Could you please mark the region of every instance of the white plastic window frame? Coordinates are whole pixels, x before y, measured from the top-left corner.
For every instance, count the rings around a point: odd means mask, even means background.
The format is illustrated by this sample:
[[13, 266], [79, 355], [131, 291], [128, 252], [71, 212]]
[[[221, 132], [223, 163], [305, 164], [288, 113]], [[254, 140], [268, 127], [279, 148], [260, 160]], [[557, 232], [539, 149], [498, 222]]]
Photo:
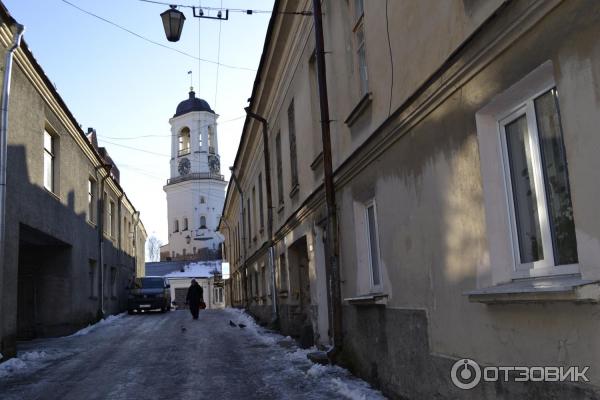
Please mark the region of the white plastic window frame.
[[[553, 247], [549, 229], [548, 216], [535, 111], [533, 101], [539, 96], [556, 86], [552, 63], [548, 61], [537, 68], [505, 91], [497, 95], [484, 107], [476, 113], [477, 132], [479, 144], [486, 216], [492, 285], [517, 279], [580, 273], [579, 264], [555, 265]], [[525, 114], [528, 127], [528, 142], [533, 156], [534, 182], [543, 247], [544, 259], [531, 263], [521, 263], [514, 205], [506, 141], [505, 126]]]

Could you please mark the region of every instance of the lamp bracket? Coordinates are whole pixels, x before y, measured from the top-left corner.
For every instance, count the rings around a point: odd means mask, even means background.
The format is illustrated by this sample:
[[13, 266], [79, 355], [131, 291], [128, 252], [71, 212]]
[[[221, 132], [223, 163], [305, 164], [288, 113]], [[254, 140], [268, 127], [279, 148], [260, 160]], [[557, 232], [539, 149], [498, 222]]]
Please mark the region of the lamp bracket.
[[[209, 19], [222, 20], [228, 20], [229, 15], [229, 11], [227, 8], [225, 11], [225, 16], [212, 16], [204, 15], [202, 8], [197, 7], [192, 6], [193, 14], [194, 17], [199, 18]], [[197, 12], [197, 8], [200, 10], [198, 11]]]

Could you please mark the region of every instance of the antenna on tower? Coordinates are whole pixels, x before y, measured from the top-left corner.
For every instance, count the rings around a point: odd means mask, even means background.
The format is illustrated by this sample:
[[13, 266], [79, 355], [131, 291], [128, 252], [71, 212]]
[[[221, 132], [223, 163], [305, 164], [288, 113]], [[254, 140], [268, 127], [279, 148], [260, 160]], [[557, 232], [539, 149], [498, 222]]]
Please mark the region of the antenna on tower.
[[191, 70], [187, 72], [190, 77], [190, 91], [193, 91], [193, 73]]

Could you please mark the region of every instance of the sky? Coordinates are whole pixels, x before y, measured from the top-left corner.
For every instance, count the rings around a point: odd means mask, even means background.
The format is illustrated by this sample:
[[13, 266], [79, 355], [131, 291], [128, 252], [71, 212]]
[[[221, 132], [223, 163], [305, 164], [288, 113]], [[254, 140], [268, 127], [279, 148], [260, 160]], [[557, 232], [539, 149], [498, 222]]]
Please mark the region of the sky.
[[[121, 185], [140, 214], [148, 235], [156, 235], [163, 244], [167, 243], [167, 204], [163, 187], [169, 177], [170, 141], [170, 126], [168, 122], [175, 112], [177, 104], [188, 97], [191, 76], [196, 95], [206, 100], [219, 116], [218, 135], [222, 172], [229, 181], [229, 167], [233, 164], [244, 120], [244, 109], [250, 96], [274, 0], [179, 0], [177, 4], [219, 8], [264, 10], [270, 13], [230, 13], [228, 22], [194, 18], [190, 8], [179, 8], [186, 16], [180, 42], [173, 43], [166, 40], [160, 14], [169, 7], [136, 0], [3, 0], [11, 15], [26, 28], [24, 38], [36, 58], [83, 129], [96, 128], [100, 146], [106, 147], [121, 172]], [[159, 44], [153, 44], [73, 7], [68, 2]], [[233, 68], [209, 62], [200, 62], [194, 57], [242, 68]], [[165, 48], [159, 45], [171, 47], [181, 52]]]

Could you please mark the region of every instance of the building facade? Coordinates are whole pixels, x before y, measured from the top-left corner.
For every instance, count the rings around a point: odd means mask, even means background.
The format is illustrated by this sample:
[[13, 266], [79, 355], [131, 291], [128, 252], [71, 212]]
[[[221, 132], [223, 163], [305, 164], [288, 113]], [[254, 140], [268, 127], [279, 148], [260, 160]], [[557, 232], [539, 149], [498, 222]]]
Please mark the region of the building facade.
[[[596, 200], [600, 195], [597, 127], [600, 122], [600, 6], [599, 2], [549, 0], [479, 1], [328, 1], [322, 1], [335, 189], [337, 202], [343, 322], [342, 362], [394, 398], [597, 398], [600, 394], [600, 354], [595, 336], [600, 295], [600, 220]], [[242, 191], [229, 186], [221, 226], [232, 277], [227, 284], [233, 306], [245, 307], [266, 322], [276, 311], [282, 330], [308, 343], [330, 345], [329, 308], [325, 263], [326, 237], [318, 86], [313, 18], [289, 13], [311, 10], [311, 1], [276, 1], [249, 107], [268, 121], [268, 144], [262, 141], [259, 122], [248, 117], [234, 166]], [[590, 366], [585, 383], [482, 382], [471, 390], [460, 390], [450, 381], [453, 364], [466, 357], [484, 366]], [[263, 145], [270, 146], [274, 221], [273, 238], [268, 238], [263, 227], [266, 210]], [[272, 286], [268, 239], [274, 241], [274, 284]]]
[[[119, 184], [118, 170], [105, 149], [96, 144], [94, 131], [85, 134], [24, 42], [15, 52], [9, 105], [5, 256], [0, 269], [0, 352], [5, 358], [15, 356], [17, 340], [69, 334], [104, 315], [124, 311], [127, 299], [125, 289], [132, 276], [143, 276], [146, 233], [139, 214]], [[0, 6], [0, 46], [2, 50], [2, 59], [12, 39], [12, 29], [15, 22], [6, 9]]]
[[161, 247], [161, 260], [177, 260], [212, 259], [219, 258], [223, 239], [217, 229], [223, 206], [226, 183], [221, 172], [218, 144], [217, 121], [218, 116], [203, 99], [196, 98], [192, 88], [189, 97], [178, 105], [175, 115], [169, 120], [171, 127], [171, 143], [170, 178], [164, 188], [167, 195], [169, 238], [168, 244]]

